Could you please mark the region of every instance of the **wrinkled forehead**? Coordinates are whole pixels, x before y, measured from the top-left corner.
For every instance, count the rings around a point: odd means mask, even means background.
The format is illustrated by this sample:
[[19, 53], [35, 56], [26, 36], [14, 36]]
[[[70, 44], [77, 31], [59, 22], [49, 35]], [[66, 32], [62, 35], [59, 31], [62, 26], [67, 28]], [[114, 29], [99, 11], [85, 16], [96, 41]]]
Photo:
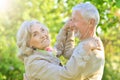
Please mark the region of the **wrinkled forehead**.
[[82, 17], [83, 17], [80, 12], [81, 11], [76, 10], [72, 12], [72, 18], [78, 18], [78, 19]]
[[48, 32], [49, 32], [48, 28], [44, 25], [40, 23], [36, 22], [38, 23], [33, 23], [35, 24], [31, 25], [31, 32], [36, 31], [42, 29], [43, 29]]

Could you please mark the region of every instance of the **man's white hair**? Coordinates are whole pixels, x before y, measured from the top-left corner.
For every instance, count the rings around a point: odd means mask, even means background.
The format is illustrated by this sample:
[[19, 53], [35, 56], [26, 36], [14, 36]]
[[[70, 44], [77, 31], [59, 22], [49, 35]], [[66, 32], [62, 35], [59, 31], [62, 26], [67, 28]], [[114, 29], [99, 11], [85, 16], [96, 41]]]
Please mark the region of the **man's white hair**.
[[79, 11], [84, 18], [88, 20], [91, 19], [95, 19], [95, 23], [97, 27], [98, 24], [100, 19], [99, 13], [96, 7], [89, 2], [85, 2], [87, 3], [82, 3], [78, 4], [73, 7], [73, 11]]
[[37, 20], [33, 20], [31, 21], [24, 21], [21, 26], [19, 30], [18, 29], [17, 38], [17, 44], [19, 51], [18, 57], [19, 57], [22, 61], [24, 57], [27, 56], [28, 56], [33, 53], [34, 49], [29, 46], [29, 41], [31, 37], [31, 27], [35, 24], [37, 23], [46, 28], [47, 31], [49, 29], [44, 25], [38, 21]]

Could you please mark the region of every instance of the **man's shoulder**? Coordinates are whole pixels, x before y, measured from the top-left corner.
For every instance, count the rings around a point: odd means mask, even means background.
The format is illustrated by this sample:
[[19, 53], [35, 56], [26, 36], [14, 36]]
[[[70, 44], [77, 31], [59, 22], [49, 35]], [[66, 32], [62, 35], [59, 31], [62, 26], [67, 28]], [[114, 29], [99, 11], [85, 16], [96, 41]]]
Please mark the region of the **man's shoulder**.
[[91, 43], [102, 42], [100, 38], [98, 37], [93, 37], [86, 39], [81, 42], [83, 43]]
[[89, 55], [95, 53], [95, 54], [102, 53], [101, 55], [104, 55], [104, 49], [102, 44], [102, 40], [101, 42], [100, 38], [89, 38], [89, 39], [82, 41], [78, 44], [78, 47], [77, 45], [74, 51], [75, 52], [80, 53], [82, 56], [82, 54], [85, 55]]
[[96, 49], [101, 50], [103, 49], [103, 45], [101, 39], [98, 37], [93, 37], [91, 38], [90, 38], [82, 42], [83, 48], [87, 50], [91, 49], [92, 50]]

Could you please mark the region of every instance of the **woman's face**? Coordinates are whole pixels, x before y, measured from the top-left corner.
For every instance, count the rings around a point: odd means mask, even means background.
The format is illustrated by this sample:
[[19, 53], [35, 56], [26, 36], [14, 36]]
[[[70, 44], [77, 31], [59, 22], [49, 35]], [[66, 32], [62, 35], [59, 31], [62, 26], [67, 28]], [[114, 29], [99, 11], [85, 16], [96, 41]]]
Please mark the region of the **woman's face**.
[[34, 24], [31, 28], [31, 33], [30, 44], [29, 42], [30, 46], [31, 47], [39, 49], [44, 49], [50, 45], [50, 39], [47, 28], [43, 26], [38, 23]]

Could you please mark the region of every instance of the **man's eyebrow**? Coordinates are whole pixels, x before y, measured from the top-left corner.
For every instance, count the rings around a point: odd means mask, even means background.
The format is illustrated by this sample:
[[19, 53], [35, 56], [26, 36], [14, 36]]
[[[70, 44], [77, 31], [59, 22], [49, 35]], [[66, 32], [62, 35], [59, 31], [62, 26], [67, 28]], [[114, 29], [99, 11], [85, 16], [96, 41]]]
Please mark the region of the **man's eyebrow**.
[[75, 20], [74, 16], [72, 19]]

